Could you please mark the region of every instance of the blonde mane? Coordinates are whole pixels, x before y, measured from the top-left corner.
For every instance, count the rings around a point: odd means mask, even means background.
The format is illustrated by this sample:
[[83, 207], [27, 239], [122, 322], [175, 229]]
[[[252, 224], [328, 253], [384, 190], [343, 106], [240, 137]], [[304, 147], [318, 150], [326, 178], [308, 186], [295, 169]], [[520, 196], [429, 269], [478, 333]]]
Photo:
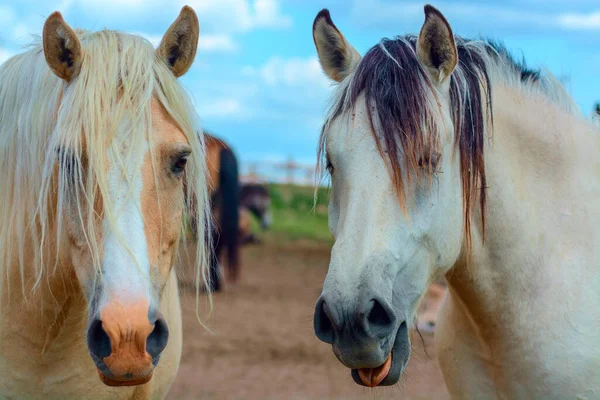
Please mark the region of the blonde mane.
[[[141, 37], [108, 30], [95, 32], [77, 31], [84, 52], [80, 75], [68, 85], [51, 72], [45, 60], [41, 42], [36, 40], [29, 50], [10, 59], [0, 66], [0, 175], [3, 179], [0, 194], [0, 299], [4, 299], [11, 274], [20, 273], [22, 295], [26, 296], [41, 285], [46, 277], [60, 267], [60, 242], [64, 230], [62, 214], [68, 198], [70, 207], [75, 203], [97, 276], [101, 276], [99, 243], [93, 222], [100, 217], [94, 213], [94, 204], [102, 199], [105, 222], [114, 228], [120, 211], [111, 206], [106, 173], [108, 156], [123, 166], [133, 163], [141, 165], [143, 144], [147, 139], [152, 150], [152, 125], [151, 102], [157, 101], [183, 132], [193, 151], [187, 170], [187, 198], [197, 198], [198, 208], [185, 203], [184, 221], [188, 221], [191, 213], [196, 213], [200, 238], [207, 237], [206, 229], [209, 210], [206, 190], [204, 146], [202, 134], [196, 119], [196, 113], [187, 95], [165, 63], [158, 57], [152, 45]], [[126, 156], [122, 157], [122, 150], [115, 138], [118, 122], [124, 118], [130, 121]], [[201, 238], [196, 246], [197, 278], [206, 281], [206, 245]], [[182, 236], [185, 240], [186, 225], [182, 221]], [[122, 244], [127, 247], [126, 238], [121, 237]], [[25, 281], [25, 276], [34, 276], [33, 280]]]

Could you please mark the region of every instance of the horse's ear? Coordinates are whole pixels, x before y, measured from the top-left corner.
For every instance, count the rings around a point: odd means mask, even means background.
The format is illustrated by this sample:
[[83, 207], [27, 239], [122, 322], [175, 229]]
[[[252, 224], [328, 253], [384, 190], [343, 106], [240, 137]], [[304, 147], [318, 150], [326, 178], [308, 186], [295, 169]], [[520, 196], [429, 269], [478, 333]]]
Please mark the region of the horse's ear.
[[334, 81], [340, 82], [346, 78], [353, 70], [361, 59], [360, 55], [353, 46], [349, 44], [345, 38], [332, 21], [329, 11], [324, 8], [316, 17], [313, 24], [313, 37], [321, 65], [325, 73]]
[[443, 15], [435, 8], [430, 5], [426, 5], [424, 9], [425, 13], [425, 21], [418, 38], [417, 45], [417, 55], [420, 61], [425, 67], [434, 82], [440, 84], [452, 74], [458, 62], [458, 54], [452, 30], [449, 24]]
[[57, 11], [51, 14], [45, 22], [43, 30], [43, 48], [45, 57], [48, 65], [53, 72], [60, 78], [69, 82], [77, 76], [81, 68], [82, 56], [81, 44], [78, 37], [71, 27], [66, 24], [60, 12]]
[[165, 61], [175, 76], [179, 77], [185, 74], [191, 66], [195, 57], [198, 44], [199, 32], [199, 22], [196, 14], [192, 8], [188, 6], [184, 6], [177, 18], [169, 28], [163, 37], [157, 51], [159, 57]]

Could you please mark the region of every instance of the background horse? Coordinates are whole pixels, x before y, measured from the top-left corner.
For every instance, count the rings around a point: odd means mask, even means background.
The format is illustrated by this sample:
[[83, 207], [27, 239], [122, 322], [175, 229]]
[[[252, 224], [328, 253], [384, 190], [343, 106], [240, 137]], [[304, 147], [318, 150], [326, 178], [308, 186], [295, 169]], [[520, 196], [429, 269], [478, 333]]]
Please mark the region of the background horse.
[[[198, 129], [194, 109], [177, 81], [192, 65], [198, 42], [198, 21], [193, 9], [185, 6], [156, 49], [141, 37], [105, 30], [92, 33], [71, 30], [57, 11], [48, 18], [44, 26], [42, 42], [5, 62], [0, 68], [0, 174], [3, 180], [0, 192], [0, 398], [45, 398], [144, 399], [164, 397], [175, 377], [181, 356], [181, 313], [174, 267], [184, 215], [192, 211], [183, 199], [182, 178], [186, 169], [188, 194], [198, 200], [194, 218], [203, 237], [208, 212], [203, 143], [195, 133]], [[204, 242], [196, 247], [198, 264], [204, 259]]]
[[251, 224], [250, 217], [247, 212], [249, 212], [253, 215], [260, 221], [260, 225], [263, 230], [267, 229], [271, 226], [272, 220], [272, 216], [270, 208], [271, 201], [268, 189], [265, 185], [254, 183], [247, 183], [242, 185], [240, 196], [240, 230], [241, 244], [254, 243], [260, 242], [251, 230]]
[[313, 36], [323, 71], [337, 83], [331, 111], [323, 127], [320, 152], [332, 181], [329, 226], [335, 239], [328, 273], [315, 310], [314, 329], [319, 338], [332, 346], [337, 358], [352, 371], [353, 380], [364, 386], [392, 385], [398, 381], [410, 357], [409, 331], [422, 297], [430, 284], [445, 275], [450, 289], [439, 314], [435, 335], [438, 360], [453, 399], [555, 399], [595, 397], [600, 391], [600, 290], [600, 131], [587, 120], [555, 77], [540, 71], [531, 71], [513, 60], [502, 46], [488, 41], [471, 41], [454, 36], [448, 22], [436, 8], [425, 6], [425, 21], [419, 35], [384, 39], [361, 57], [334, 25], [327, 9], [318, 13], [313, 26]]
[[[208, 170], [208, 190], [210, 198], [212, 212], [211, 239], [212, 255], [210, 261], [210, 269], [207, 290], [212, 291], [218, 291], [222, 288], [219, 264], [221, 257], [221, 251], [225, 248], [227, 261], [227, 268], [230, 280], [235, 281], [239, 278], [240, 215], [239, 208], [239, 202], [240, 196], [237, 159], [229, 146], [224, 141], [204, 132], [204, 139], [206, 146], [206, 162]], [[196, 221], [192, 219], [191, 224], [195, 238], [201, 238], [196, 230]]]

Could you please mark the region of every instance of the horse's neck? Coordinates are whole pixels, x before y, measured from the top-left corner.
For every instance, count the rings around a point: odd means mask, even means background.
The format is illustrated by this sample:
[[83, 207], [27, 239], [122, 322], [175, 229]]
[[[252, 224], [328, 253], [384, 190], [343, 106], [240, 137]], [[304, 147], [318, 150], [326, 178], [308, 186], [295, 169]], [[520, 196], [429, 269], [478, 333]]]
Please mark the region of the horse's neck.
[[542, 329], [562, 317], [575, 325], [581, 322], [580, 313], [588, 303], [599, 306], [600, 256], [596, 249], [600, 243], [597, 227], [600, 222], [600, 138], [589, 124], [542, 98], [500, 87], [494, 93], [494, 133], [486, 148], [487, 200], [485, 241], [483, 245], [480, 215], [473, 219], [473, 246], [470, 263], [461, 262], [447, 275], [452, 292], [477, 324], [483, 338], [489, 341], [502, 340], [502, 335], [531, 335], [531, 321], [535, 321]]

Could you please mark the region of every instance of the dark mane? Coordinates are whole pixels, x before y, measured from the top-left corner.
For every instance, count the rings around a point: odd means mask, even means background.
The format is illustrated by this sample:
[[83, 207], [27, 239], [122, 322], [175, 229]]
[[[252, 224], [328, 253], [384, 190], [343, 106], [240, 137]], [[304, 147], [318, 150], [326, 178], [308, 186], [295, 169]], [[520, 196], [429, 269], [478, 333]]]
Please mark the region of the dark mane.
[[541, 77], [541, 71], [538, 69], [529, 69], [523, 56], [520, 61], [517, 61], [511, 53], [507, 49], [503, 43], [497, 40], [491, 39], [485, 39], [485, 42], [488, 46], [490, 56], [494, 57], [498, 57], [509, 63], [520, 75], [520, 79], [524, 82], [531, 81], [539, 81]]
[[[372, 132], [381, 155], [387, 162], [391, 177], [403, 208], [406, 198], [404, 178], [410, 181], [412, 174], [426, 173], [430, 176], [436, 171], [436, 161], [440, 145], [437, 122], [440, 110], [440, 103], [432, 84], [416, 56], [417, 36], [405, 36], [392, 39], [385, 39], [370, 49], [358, 64], [355, 71], [341, 85], [322, 131], [319, 152], [320, 161], [325, 152], [326, 132], [330, 123], [337, 117], [354, 109], [360, 96], [364, 96]], [[479, 201], [483, 226], [485, 226], [486, 182], [484, 155], [484, 143], [487, 129], [493, 127], [492, 103], [491, 64], [497, 65], [497, 69], [505, 69], [504, 74], [524, 83], [538, 82], [541, 78], [540, 71], [529, 70], [523, 62], [517, 62], [501, 43], [489, 41], [471, 41], [456, 37], [459, 63], [450, 80], [451, 114], [455, 128], [455, 143], [460, 155], [460, 161], [467, 246], [470, 246], [470, 224], [474, 201]]]

